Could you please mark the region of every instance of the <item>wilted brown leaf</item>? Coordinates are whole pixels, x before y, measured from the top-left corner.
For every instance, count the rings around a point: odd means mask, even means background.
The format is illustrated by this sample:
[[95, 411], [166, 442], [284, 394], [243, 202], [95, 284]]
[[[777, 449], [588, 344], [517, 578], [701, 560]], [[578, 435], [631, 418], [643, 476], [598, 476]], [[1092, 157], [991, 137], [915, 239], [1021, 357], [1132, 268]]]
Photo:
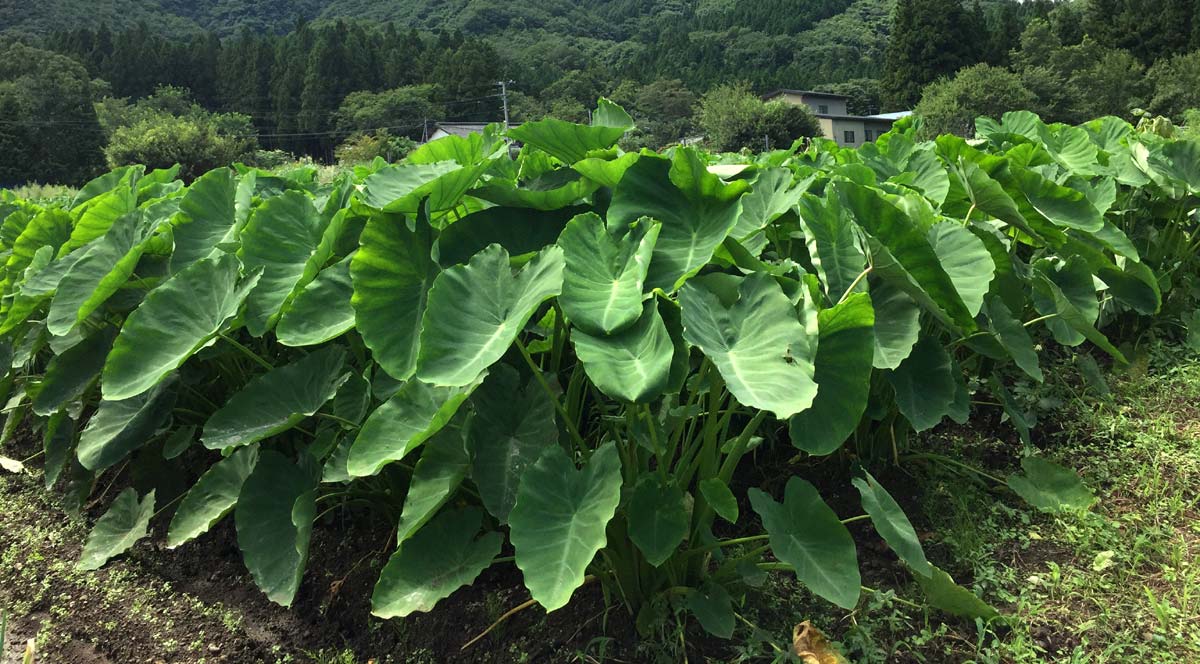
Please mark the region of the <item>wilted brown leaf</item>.
[[847, 660], [831, 645], [825, 635], [808, 621], [804, 621], [794, 627], [793, 636], [793, 652], [805, 664], [848, 664]]

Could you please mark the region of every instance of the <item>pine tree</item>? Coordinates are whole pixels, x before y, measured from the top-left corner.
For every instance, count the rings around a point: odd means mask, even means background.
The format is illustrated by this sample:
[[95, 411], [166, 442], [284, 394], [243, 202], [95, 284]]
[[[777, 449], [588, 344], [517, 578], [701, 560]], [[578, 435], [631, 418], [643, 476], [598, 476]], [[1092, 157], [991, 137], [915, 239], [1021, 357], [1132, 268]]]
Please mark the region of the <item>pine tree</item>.
[[885, 105], [894, 109], [912, 108], [920, 98], [922, 89], [939, 78], [952, 76], [958, 69], [979, 61], [983, 35], [971, 34], [971, 17], [964, 9], [960, 0], [900, 0], [896, 8], [887, 52], [883, 84]]

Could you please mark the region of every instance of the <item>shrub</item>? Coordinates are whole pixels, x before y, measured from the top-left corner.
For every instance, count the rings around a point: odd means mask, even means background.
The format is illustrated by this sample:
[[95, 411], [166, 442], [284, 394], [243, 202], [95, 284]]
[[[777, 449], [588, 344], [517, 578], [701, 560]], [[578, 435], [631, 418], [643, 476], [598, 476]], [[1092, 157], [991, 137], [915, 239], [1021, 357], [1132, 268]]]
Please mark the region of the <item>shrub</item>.
[[808, 108], [778, 101], [764, 103], [744, 86], [718, 86], [703, 96], [697, 116], [697, 123], [710, 146], [719, 151], [735, 151], [745, 148], [760, 149], [766, 146], [773, 148], [790, 146], [795, 139], [822, 135], [816, 118]]
[[182, 166], [179, 176], [188, 181], [210, 170], [251, 158], [257, 146], [256, 139], [251, 135], [240, 135], [222, 131], [216, 123], [202, 118], [158, 115], [115, 130], [105, 151], [106, 160], [112, 168], [132, 164], [143, 164], [150, 168], [166, 168], [178, 163]]
[[1035, 103], [1034, 95], [1023, 84], [1019, 76], [1005, 69], [985, 64], [980, 64], [960, 70], [952, 79], [944, 79], [927, 87], [914, 112], [922, 118], [922, 134], [926, 137], [934, 137], [943, 134], [952, 134], [968, 137], [974, 136], [974, 121], [979, 116], [998, 117], [1008, 110], [1027, 109]]
[[367, 163], [379, 157], [390, 162], [400, 160], [415, 148], [417, 144], [409, 137], [392, 135], [388, 130], [384, 129], [372, 132], [358, 132], [353, 134], [335, 149], [335, 155], [339, 164], [348, 165]]

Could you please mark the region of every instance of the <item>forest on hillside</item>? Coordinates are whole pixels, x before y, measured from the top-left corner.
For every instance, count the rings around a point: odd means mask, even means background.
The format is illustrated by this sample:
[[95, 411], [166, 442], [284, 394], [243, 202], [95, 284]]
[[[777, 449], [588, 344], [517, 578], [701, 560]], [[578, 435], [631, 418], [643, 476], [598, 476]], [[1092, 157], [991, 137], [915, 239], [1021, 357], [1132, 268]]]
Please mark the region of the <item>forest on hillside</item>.
[[[60, 0], [18, 13], [0, 14], [1, 47], [10, 49], [0, 66], [0, 144], [10, 147], [0, 165], [0, 181], [79, 181], [102, 167], [202, 153], [196, 162], [251, 161], [258, 150], [274, 151], [261, 162], [306, 155], [327, 163], [339, 159], [338, 147], [353, 157], [400, 154], [436, 121], [494, 122], [504, 118], [499, 83], [504, 80], [513, 122], [552, 117], [582, 121], [599, 96], [610, 97], [631, 111], [640, 129], [629, 139], [657, 148], [690, 136], [713, 134], [699, 119], [746, 125], [749, 136], [803, 132], [804, 122], [782, 124], [747, 104], [744, 95], [778, 88], [815, 89], [849, 95], [852, 114], [912, 109], [926, 96], [922, 109], [938, 131], [969, 132], [975, 115], [1026, 107], [1053, 121], [1077, 122], [1108, 113], [1133, 120], [1135, 108], [1183, 121], [1186, 110], [1200, 106], [1200, 55], [1200, 22], [1194, 20], [1197, 0], [1108, 0], [760, 0], [637, 2], [365, 2], [354, 0], [239, 3], [132, 0], [84, 8], [79, 2]], [[735, 86], [743, 95], [714, 96], [712, 101], [739, 99], [718, 113], [700, 113], [701, 100], [721, 86]], [[72, 145], [71, 154], [54, 154], [54, 145]], [[182, 145], [166, 142], [169, 135], [187, 136]]]

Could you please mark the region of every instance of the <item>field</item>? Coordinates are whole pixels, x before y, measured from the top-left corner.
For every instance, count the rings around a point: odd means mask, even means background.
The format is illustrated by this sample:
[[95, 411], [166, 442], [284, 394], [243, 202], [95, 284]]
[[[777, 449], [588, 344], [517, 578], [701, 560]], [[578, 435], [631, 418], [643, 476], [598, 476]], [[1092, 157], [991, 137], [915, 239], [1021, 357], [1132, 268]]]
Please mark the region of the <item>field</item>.
[[855, 151], [822, 141], [762, 154], [711, 154], [691, 148], [626, 153], [615, 146], [633, 123], [620, 107], [602, 99], [589, 126], [549, 119], [423, 145], [398, 165], [375, 161], [323, 181], [315, 170], [217, 169], [186, 183], [172, 170], [119, 169], [77, 190], [0, 194], [0, 241], [5, 251], [0, 336], [9, 355], [1, 475], [0, 586], [8, 652], [48, 662], [839, 661], [892, 662], [1185, 661], [1200, 654], [1195, 512], [1198, 373], [1196, 221], [1200, 145], [1107, 117], [1073, 128], [1019, 112], [977, 124], [981, 140], [916, 142], [908, 124]]

